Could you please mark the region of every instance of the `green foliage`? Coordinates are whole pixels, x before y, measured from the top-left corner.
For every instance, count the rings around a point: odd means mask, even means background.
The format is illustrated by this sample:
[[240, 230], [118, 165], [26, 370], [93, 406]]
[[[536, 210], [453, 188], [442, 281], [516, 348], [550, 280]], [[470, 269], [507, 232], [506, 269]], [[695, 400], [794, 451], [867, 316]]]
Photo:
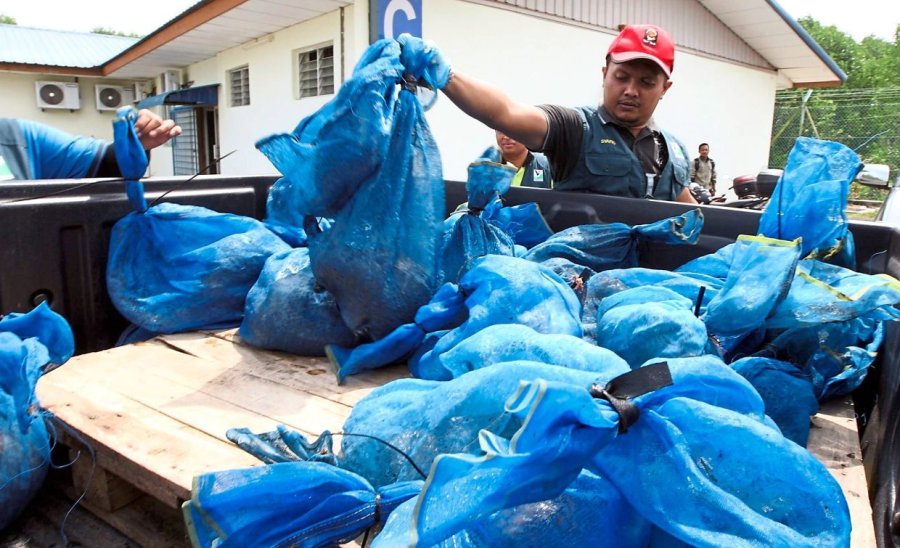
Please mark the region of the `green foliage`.
[[17, 23], [16, 19], [10, 16], [4, 14], [0, 14], [0, 24], [17, 25]]
[[[797, 20], [804, 28], [849, 77], [840, 89], [784, 90], [777, 92], [769, 166], [783, 168], [796, 138], [801, 135], [839, 142], [855, 150], [865, 162], [889, 164], [893, 181], [900, 172], [900, 25], [898, 25], [893, 43], [870, 35], [859, 42], [833, 26], [824, 26], [808, 16]], [[883, 200], [886, 191], [854, 184], [851, 188], [851, 197], [855, 199]]]
[[133, 38], [142, 38], [142, 35], [134, 33], [127, 33], [120, 31], [103, 27], [96, 27], [90, 31], [92, 33], [97, 34], [117, 36]]

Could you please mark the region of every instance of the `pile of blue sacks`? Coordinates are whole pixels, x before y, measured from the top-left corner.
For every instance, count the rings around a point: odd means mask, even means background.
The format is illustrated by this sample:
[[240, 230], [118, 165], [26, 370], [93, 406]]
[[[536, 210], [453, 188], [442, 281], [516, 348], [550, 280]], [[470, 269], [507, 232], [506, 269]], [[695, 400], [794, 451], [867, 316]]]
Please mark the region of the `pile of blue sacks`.
[[50, 463], [51, 440], [43, 412], [35, 395], [35, 386], [45, 369], [65, 363], [74, 354], [74, 338], [68, 323], [44, 303], [26, 314], [11, 313], [0, 319], [0, 530], [7, 526], [28, 504], [42, 484]]

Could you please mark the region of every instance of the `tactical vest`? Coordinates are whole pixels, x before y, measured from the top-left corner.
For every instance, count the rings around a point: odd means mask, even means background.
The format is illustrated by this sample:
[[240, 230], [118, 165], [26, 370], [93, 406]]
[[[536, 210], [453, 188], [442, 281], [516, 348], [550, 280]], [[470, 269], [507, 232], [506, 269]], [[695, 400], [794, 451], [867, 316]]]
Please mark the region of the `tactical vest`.
[[[556, 190], [581, 191], [617, 196], [642, 198], [647, 196], [647, 177], [639, 160], [612, 124], [602, 124], [596, 108], [588, 107], [578, 108], [586, 122], [581, 156], [567, 178], [553, 183]], [[655, 183], [651, 197], [662, 200], [675, 200], [689, 182], [689, 160], [685, 146], [667, 132], [662, 132], [668, 151], [668, 159]]]
[[31, 178], [29, 160], [24, 135], [16, 121], [8, 118], [0, 118], [0, 154], [15, 179], [26, 180]]

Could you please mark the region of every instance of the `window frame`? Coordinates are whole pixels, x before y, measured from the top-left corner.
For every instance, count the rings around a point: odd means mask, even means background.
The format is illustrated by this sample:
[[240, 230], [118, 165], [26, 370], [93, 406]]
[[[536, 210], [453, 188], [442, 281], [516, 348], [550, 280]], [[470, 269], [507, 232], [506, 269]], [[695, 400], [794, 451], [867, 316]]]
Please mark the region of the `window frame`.
[[[331, 95], [335, 93], [336, 84], [335, 77], [335, 47], [333, 41], [327, 41], [313, 46], [297, 49], [292, 52], [295, 74], [294, 83], [296, 100]], [[315, 81], [314, 92], [309, 79], [304, 82], [304, 76], [315, 70]], [[311, 60], [303, 58], [311, 53], [315, 54], [316, 67], [312, 68], [307, 67]], [[325, 51], [330, 49], [330, 56], [324, 56]]]
[[[247, 106], [251, 104], [250, 91], [250, 84], [249, 63], [227, 70], [229, 89], [229, 106], [234, 107]], [[238, 76], [238, 84], [240, 88], [239, 94], [236, 95], [235, 76]]]

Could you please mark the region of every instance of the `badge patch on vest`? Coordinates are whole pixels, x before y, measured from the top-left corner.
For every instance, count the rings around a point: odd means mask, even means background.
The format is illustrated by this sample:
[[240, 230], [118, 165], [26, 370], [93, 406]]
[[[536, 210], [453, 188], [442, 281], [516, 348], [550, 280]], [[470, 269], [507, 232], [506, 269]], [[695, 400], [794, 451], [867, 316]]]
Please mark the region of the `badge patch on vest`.
[[644, 33], [643, 42], [649, 46], [653, 47], [657, 46], [658, 33], [655, 29], [647, 28]]
[[534, 170], [533, 168], [533, 181], [536, 182], [543, 182], [544, 180], [544, 170], [535, 168]]
[[2, 156], [0, 156], [0, 181], [7, 180], [11, 180], [15, 178], [9, 167], [6, 163]]
[[600, 141], [601, 144], [615, 145], [617, 144], [615, 140], [606, 138], [602, 138]]

